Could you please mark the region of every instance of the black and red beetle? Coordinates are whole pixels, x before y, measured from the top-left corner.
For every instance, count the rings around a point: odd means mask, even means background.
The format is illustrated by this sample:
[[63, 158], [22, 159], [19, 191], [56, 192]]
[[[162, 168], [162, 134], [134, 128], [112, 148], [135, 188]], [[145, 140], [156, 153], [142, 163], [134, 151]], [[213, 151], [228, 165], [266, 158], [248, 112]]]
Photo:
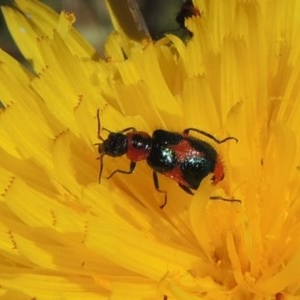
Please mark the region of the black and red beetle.
[[195, 16], [199, 16], [201, 15], [198, 9], [196, 8], [191, 0], [186, 0], [182, 5], [176, 17], [176, 20], [177, 22], [180, 26], [182, 28], [188, 33], [189, 37], [193, 37], [193, 33], [189, 30], [187, 28], [185, 25], [185, 20], [188, 18]]
[[[161, 129], [155, 130], [151, 136], [147, 133], [143, 131], [138, 131], [133, 127], [129, 127], [118, 132], [112, 132], [104, 128], [102, 129], [109, 132], [107, 139], [103, 139], [100, 134], [100, 118], [98, 109], [97, 113], [98, 123], [98, 137], [102, 142], [96, 144], [100, 155], [98, 159], [100, 160], [99, 183], [101, 179], [103, 168], [103, 158], [105, 154], [112, 157], [117, 157], [125, 155], [130, 161], [129, 170], [116, 169], [106, 178], [109, 179], [117, 173], [130, 174], [134, 171], [137, 161], [146, 160], [149, 166], [153, 171], [153, 178], [155, 189], [159, 192], [165, 194], [165, 200], [161, 208], [165, 207], [167, 200], [167, 195], [166, 191], [160, 189], [157, 173], [162, 174], [176, 181], [181, 188], [189, 194], [193, 195], [192, 190], [197, 190], [201, 182], [208, 174], [212, 173], [212, 184], [215, 185], [224, 178], [224, 172], [221, 160], [215, 149], [208, 143], [190, 135], [192, 131], [203, 135], [220, 144], [228, 140], [238, 140], [233, 137], [229, 137], [219, 140], [210, 134], [194, 128], [187, 128], [181, 133], [171, 132]], [[217, 196], [215, 199], [220, 199], [227, 200]], [[236, 201], [231, 199], [227, 201]]]

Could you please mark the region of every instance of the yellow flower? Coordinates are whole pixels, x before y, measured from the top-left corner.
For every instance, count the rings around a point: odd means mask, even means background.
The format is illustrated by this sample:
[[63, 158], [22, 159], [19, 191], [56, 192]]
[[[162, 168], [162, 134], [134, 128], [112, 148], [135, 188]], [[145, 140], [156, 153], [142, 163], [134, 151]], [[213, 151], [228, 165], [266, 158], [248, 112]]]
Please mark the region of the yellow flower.
[[[0, 100], [4, 106], [0, 115], [0, 298], [7, 299], [259, 299], [297, 299], [300, 295], [300, 153], [299, 148], [300, 92], [300, 2], [296, 0], [282, 1], [194, 0], [201, 15], [187, 19], [186, 24], [194, 36], [186, 43], [171, 34], [156, 42], [150, 41], [143, 32], [125, 30], [128, 18], [118, 19], [126, 1], [115, 6], [108, 2], [116, 32], [111, 35], [106, 44], [106, 60], [99, 59], [95, 50], [71, 27], [76, 18], [70, 13], [62, 12], [59, 16], [36, 0], [16, 0], [17, 8], [2, 7], [9, 29], [22, 53], [32, 65], [33, 71], [29, 71], [0, 49]], [[232, 135], [240, 142], [228, 141], [219, 145], [204, 137], [220, 154], [225, 171], [225, 179], [213, 187], [209, 176], [205, 178], [193, 197], [183, 192], [174, 180], [159, 175], [160, 188], [167, 191], [168, 203], [162, 210], [163, 195], [155, 190], [152, 181], [152, 172], [145, 162], [139, 162], [133, 175], [117, 174], [107, 181], [107, 176], [116, 169], [128, 169], [129, 161], [125, 158], [113, 159], [105, 155], [102, 181], [98, 183], [99, 163], [97, 159], [97, 108], [100, 112], [101, 126], [115, 132], [131, 126], [150, 133], [158, 128], [179, 132], [188, 127], [199, 128], [221, 139]], [[240, 199], [241, 203], [209, 200], [211, 196]], [[100, 135], [106, 137], [105, 130]]]

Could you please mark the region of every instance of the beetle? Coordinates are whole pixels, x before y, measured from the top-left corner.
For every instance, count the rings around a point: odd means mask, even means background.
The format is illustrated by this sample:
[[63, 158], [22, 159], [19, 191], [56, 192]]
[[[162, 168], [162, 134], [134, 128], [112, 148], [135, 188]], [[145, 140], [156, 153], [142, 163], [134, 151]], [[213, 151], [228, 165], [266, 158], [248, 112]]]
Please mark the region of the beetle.
[[[188, 194], [193, 195], [193, 191], [198, 189], [202, 180], [209, 174], [212, 173], [212, 184], [215, 185], [224, 178], [224, 171], [222, 162], [216, 150], [207, 142], [190, 135], [191, 131], [207, 137], [219, 144], [229, 140], [239, 141], [234, 137], [227, 137], [221, 140], [206, 132], [195, 128], [187, 128], [181, 133], [167, 131], [162, 129], [158, 129], [153, 132], [151, 137], [147, 132], [142, 131], [138, 131], [133, 127], [129, 127], [117, 132], [112, 132], [106, 128], [102, 128], [109, 133], [105, 140], [100, 134], [100, 119], [99, 110], [97, 110], [98, 128], [98, 137], [101, 143], [97, 143], [100, 163], [99, 182], [101, 181], [103, 166], [103, 158], [105, 155], [113, 157], [119, 157], [125, 155], [130, 162], [128, 170], [115, 169], [106, 179], [112, 178], [117, 173], [128, 174], [132, 174], [136, 166], [137, 162], [144, 160], [153, 171], [153, 180], [155, 188], [158, 192], [165, 194], [164, 203], [159, 207], [163, 208], [167, 202], [167, 192], [160, 189], [157, 173], [167, 176], [177, 182], [180, 187]], [[219, 199], [227, 201], [240, 201], [233, 199], [227, 199], [220, 197], [212, 197], [212, 199]]]
[[176, 16], [176, 20], [182, 29], [186, 30], [186, 33], [187, 31], [189, 37], [193, 37], [193, 33], [190, 30], [189, 31], [185, 25], [185, 20], [188, 18], [195, 16], [199, 16], [201, 15], [198, 9], [196, 8], [191, 0], [186, 0], [181, 6], [180, 10]]

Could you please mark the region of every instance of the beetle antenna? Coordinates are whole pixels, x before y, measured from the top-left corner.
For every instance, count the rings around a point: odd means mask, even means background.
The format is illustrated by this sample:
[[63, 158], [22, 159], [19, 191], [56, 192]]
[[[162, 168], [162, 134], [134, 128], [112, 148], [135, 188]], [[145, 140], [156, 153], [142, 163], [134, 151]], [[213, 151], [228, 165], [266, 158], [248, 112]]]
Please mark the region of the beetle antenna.
[[100, 184], [102, 175], [103, 167], [103, 159], [104, 153], [101, 153], [99, 157], [97, 159], [99, 160], [100, 164], [99, 172], [98, 181]]
[[97, 112], [97, 122], [98, 120], [97, 127], [97, 135], [99, 140], [103, 141], [105, 140], [101, 137], [100, 132], [101, 128], [100, 117], [100, 112], [98, 107]]

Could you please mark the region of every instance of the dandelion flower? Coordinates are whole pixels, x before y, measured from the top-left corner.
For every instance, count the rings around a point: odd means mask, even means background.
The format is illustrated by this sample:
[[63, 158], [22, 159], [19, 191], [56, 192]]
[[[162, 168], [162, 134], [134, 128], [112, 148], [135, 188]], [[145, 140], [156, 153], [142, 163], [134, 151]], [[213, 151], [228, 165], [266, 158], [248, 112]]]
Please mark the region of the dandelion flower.
[[[19, 48], [32, 67], [31, 72], [0, 49], [0, 98], [3, 105], [0, 115], [0, 296], [6, 299], [231, 299], [297, 299], [300, 295], [300, 168], [299, 135], [300, 75], [300, 3], [295, 0], [286, 1], [194, 0], [199, 15], [187, 19], [185, 25], [193, 34], [191, 39], [185, 42], [170, 34], [155, 42], [134, 28], [128, 31], [120, 12], [126, 8], [123, 0], [118, 7], [107, 2], [116, 31], [109, 36], [105, 48], [105, 59], [99, 58], [96, 52], [72, 27], [76, 17], [71, 13], [63, 12], [59, 15], [35, 0], [16, 0], [15, 7], [2, 7], [7, 24]], [[139, 162], [133, 175], [117, 174], [108, 180], [107, 176], [116, 169], [128, 169], [129, 161], [125, 158], [113, 158], [105, 156], [102, 180], [98, 183], [99, 163], [97, 159], [97, 109], [100, 113], [101, 126], [113, 131], [133, 127], [150, 133], [158, 128], [179, 132], [190, 127], [201, 129], [221, 139], [227, 136], [236, 137], [240, 142], [229, 141], [218, 145], [202, 136], [219, 152], [225, 171], [225, 179], [213, 187], [209, 176], [204, 179], [193, 197], [183, 192], [172, 179], [159, 175], [160, 186], [168, 192], [168, 204], [160, 210], [162, 196], [153, 186], [151, 168], [144, 162]], [[241, 203], [209, 200], [211, 196], [239, 199]]]

